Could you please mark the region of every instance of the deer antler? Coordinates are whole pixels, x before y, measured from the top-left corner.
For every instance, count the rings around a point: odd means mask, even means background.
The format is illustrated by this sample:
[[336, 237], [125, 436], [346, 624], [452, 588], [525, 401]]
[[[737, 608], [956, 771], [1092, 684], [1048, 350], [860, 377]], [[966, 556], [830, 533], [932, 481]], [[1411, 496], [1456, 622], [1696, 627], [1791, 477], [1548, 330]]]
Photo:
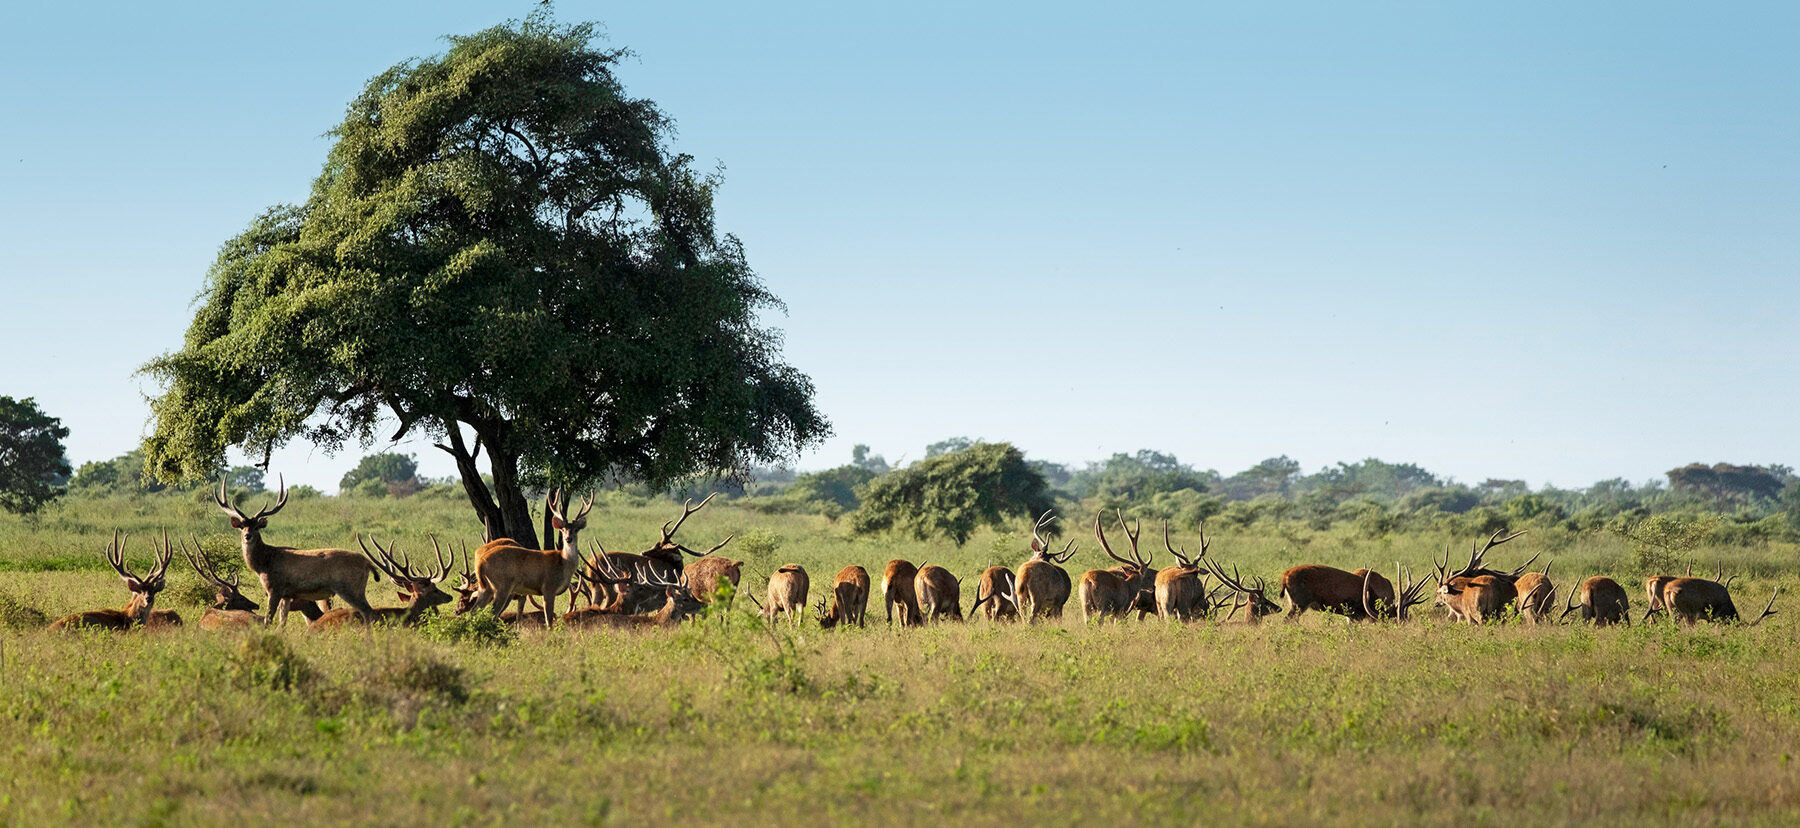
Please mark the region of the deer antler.
[[1048, 548], [1048, 543], [1040, 536], [1040, 531], [1054, 521], [1053, 510], [1046, 510], [1036, 523], [1033, 530], [1033, 540], [1030, 546], [1032, 552], [1045, 552]]
[[1587, 576], [1584, 575], [1579, 581], [1570, 587], [1566, 594], [1564, 611], [1558, 617], [1559, 622], [1571, 612], [1576, 610], [1580, 607], [1574, 600], [1581, 584], [1585, 584]]
[[1094, 526], [1096, 537], [1106, 555], [1115, 560], [1128, 566], [1137, 566], [1142, 564], [1121, 557], [1112, 551], [1104, 535], [1102, 524], [1102, 515], [1097, 513]]
[[710, 493], [698, 506], [692, 505], [691, 497], [685, 500], [683, 515], [677, 520], [665, 523], [662, 529], [663, 542], [668, 543], [672, 541], [673, 536], [689, 516], [705, 507], [718, 492]]
[[1752, 626], [1760, 624], [1762, 620], [1776, 613], [1772, 608], [1775, 600], [1779, 595], [1781, 587], [1777, 587], [1771, 597], [1764, 610], [1755, 621], [1751, 622]]
[[1147, 565], [1139, 553], [1139, 538], [1141, 534], [1141, 521], [1135, 518], [1132, 527], [1127, 527], [1123, 518], [1122, 509], [1115, 509], [1121, 530], [1126, 534], [1131, 550], [1132, 557], [1138, 566], [1147, 569]]
[[226, 494], [226, 479], [222, 477], [219, 489], [215, 496], [215, 501], [221, 508], [241, 521], [247, 523], [269, 517], [280, 511], [287, 503], [284, 477], [278, 474], [278, 496], [272, 506], [265, 505], [255, 516], [246, 517], [242, 511], [228, 501]]
[[1179, 552], [1172, 546], [1169, 523], [1165, 518], [1164, 525], [1165, 547], [1177, 560], [1184, 567], [1192, 567], [1196, 565], [1196, 561], [1188, 558], [1181, 552]]

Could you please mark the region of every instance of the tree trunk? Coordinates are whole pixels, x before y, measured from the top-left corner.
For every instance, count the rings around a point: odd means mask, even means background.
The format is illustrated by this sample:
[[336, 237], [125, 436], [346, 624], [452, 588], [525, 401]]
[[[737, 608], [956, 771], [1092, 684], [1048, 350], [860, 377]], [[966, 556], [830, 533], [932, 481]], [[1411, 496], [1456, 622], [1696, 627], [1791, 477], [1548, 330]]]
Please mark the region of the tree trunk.
[[[518, 456], [508, 443], [504, 424], [488, 430], [475, 423], [478, 439], [473, 451], [467, 447], [461, 436], [459, 423], [453, 421], [446, 424], [450, 445], [438, 445], [456, 460], [460, 477], [473, 508], [484, 526], [485, 540], [508, 538], [521, 545], [536, 548], [536, 533], [530, 509], [518, 482]], [[484, 443], [488, 449], [493, 485], [491, 490], [480, 474], [476, 459]]]

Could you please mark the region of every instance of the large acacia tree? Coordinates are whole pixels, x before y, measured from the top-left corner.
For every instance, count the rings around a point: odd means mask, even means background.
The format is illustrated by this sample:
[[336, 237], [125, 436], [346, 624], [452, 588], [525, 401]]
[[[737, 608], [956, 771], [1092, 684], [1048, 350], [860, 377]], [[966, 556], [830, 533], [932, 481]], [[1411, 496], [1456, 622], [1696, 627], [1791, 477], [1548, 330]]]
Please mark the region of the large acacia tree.
[[[162, 479], [189, 479], [213, 473], [230, 445], [256, 453], [298, 438], [333, 449], [351, 441], [369, 445], [396, 423], [391, 439], [425, 431], [454, 458], [472, 504], [489, 531], [523, 540], [534, 536], [525, 487], [546, 481], [576, 485], [614, 474], [656, 483], [781, 459], [828, 435], [830, 427], [813, 405], [811, 380], [780, 360], [778, 332], [758, 326], [757, 310], [781, 306], [748, 266], [739, 240], [715, 231], [711, 197], [718, 182], [667, 147], [672, 124], [650, 101], [628, 97], [611, 70], [625, 52], [594, 48], [592, 25], [558, 25], [542, 14], [450, 40], [446, 55], [403, 63], [373, 78], [332, 133], [335, 142], [305, 204], [273, 207], [222, 247], [181, 349], [145, 366], [166, 388], [153, 402], [154, 429], [146, 444], [152, 470]], [[491, 487], [477, 463], [485, 452]]]

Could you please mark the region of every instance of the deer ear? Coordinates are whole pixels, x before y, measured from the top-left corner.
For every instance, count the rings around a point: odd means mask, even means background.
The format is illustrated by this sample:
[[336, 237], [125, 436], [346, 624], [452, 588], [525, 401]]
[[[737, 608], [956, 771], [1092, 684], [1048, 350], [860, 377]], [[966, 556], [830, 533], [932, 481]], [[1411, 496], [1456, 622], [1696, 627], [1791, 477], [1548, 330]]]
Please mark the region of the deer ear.
[[557, 530], [565, 530], [565, 523], [562, 518], [561, 518], [552, 513], [551, 518], [551, 525]]
[[242, 529], [246, 523], [235, 516], [228, 519], [230, 524], [235, 529]]

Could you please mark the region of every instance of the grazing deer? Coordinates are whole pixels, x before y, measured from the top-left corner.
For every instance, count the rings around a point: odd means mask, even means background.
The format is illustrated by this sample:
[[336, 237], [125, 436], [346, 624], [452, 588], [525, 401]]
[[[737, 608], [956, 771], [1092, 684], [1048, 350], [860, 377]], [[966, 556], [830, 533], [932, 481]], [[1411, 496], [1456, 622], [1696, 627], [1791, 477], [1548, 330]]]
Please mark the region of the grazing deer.
[[272, 507], [265, 507], [253, 516], [247, 516], [227, 500], [223, 479], [214, 502], [230, 516], [230, 525], [241, 531], [244, 561], [248, 569], [256, 574], [268, 596], [269, 606], [263, 624], [273, 623], [278, 613], [284, 625], [291, 607], [336, 596], [368, 619], [372, 619], [373, 611], [364, 596], [368, 579], [377, 572], [367, 558], [343, 549], [319, 549], [303, 550], [269, 545], [260, 537], [270, 518], [288, 503], [284, 480], [280, 483], [278, 497]]
[[1517, 588], [1504, 578], [1488, 575], [1449, 578], [1440, 570], [1438, 580], [1437, 602], [1448, 609], [1451, 619], [1471, 623], [1481, 623], [1486, 620], [1499, 617], [1517, 598]]
[[[454, 599], [437, 586], [451, 572], [453, 562], [447, 562], [435, 536], [431, 537], [437, 564], [437, 568], [420, 575], [412, 571], [409, 556], [402, 552], [397, 562], [393, 555], [395, 544], [384, 547], [372, 537], [377, 552], [371, 553], [359, 534], [359, 546], [372, 565], [390, 577], [396, 586], [403, 590], [399, 596], [408, 606], [379, 608], [374, 610], [376, 622], [395, 622], [404, 627], [418, 626], [424, 619], [424, 614], [436, 607], [451, 603]], [[359, 614], [346, 607], [327, 611], [307, 626], [312, 631], [323, 631], [370, 623]]]
[[[1366, 584], [1376, 598], [1386, 597], [1391, 604], [1393, 593], [1392, 585], [1383, 577], [1368, 570], [1360, 574], [1324, 565], [1308, 564], [1290, 567], [1281, 577], [1281, 595], [1290, 604], [1285, 619], [1291, 622], [1308, 611], [1317, 610], [1345, 616], [1352, 620], [1371, 620], [1362, 600]], [[1380, 586], [1385, 586], [1386, 596], [1380, 594]]]
[[900, 608], [900, 623], [902, 627], [919, 626], [923, 624], [923, 618], [917, 597], [915, 580], [918, 570], [911, 562], [895, 558], [886, 565], [882, 584], [888, 624], [893, 625], [896, 605]]
[[1675, 580], [1677, 576], [1665, 575], [1655, 575], [1646, 578], [1645, 583], [1647, 610], [1645, 620], [1648, 621], [1655, 612], [1664, 608], [1663, 597], [1663, 590], [1669, 582]]
[[818, 620], [822, 628], [833, 628], [841, 625], [846, 626], [853, 623], [860, 627], [865, 626], [865, 618], [870, 585], [869, 575], [863, 567], [855, 565], [845, 567], [837, 573], [832, 588], [832, 603], [828, 609], [822, 598], [818, 606]]
[[935, 565], [928, 565], [918, 570], [914, 580], [914, 591], [923, 619], [928, 622], [935, 621], [947, 616], [959, 621], [963, 620], [960, 605], [960, 583], [946, 568]]
[[1046, 511], [1035, 524], [1030, 549], [1033, 555], [1019, 568], [1015, 592], [1021, 614], [1033, 624], [1042, 617], [1060, 620], [1065, 603], [1070, 596], [1072, 583], [1068, 574], [1059, 564], [1067, 562], [1074, 554], [1075, 540], [1071, 539], [1060, 553], [1053, 553], [1050, 546], [1038, 532], [1055, 519], [1050, 511]]
[[[1160, 618], [1187, 621], [1203, 618], [1208, 611], [1207, 592], [1203, 577], [1210, 572], [1201, 566], [1210, 544], [1204, 533], [1204, 524], [1200, 527], [1201, 549], [1198, 555], [1191, 559], [1173, 547], [1170, 538], [1168, 521], [1165, 520], [1165, 547], [1178, 563], [1164, 568], [1157, 573], [1154, 580], [1154, 590], [1157, 612]], [[1131, 535], [1134, 545], [1137, 537]]]
[[190, 552], [185, 541], [180, 542], [182, 553], [199, 576], [215, 590], [214, 600], [200, 619], [199, 626], [206, 630], [245, 628], [255, 625], [257, 621], [255, 613], [260, 609], [260, 605], [242, 594], [239, 588], [239, 575], [235, 571], [228, 581], [219, 576], [216, 571], [206, 559], [198, 538], [195, 538], [195, 551]]
[[[1454, 573], [1445, 573], [1449, 579], [1489, 576], [1505, 579], [1510, 583], [1516, 583], [1541, 553], [1535, 554], [1523, 564], [1511, 571], [1504, 571], [1492, 569], [1485, 566], [1485, 554], [1494, 548], [1524, 535], [1524, 531], [1501, 537], [1505, 530], [1495, 531], [1485, 545], [1478, 548], [1472, 545], [1472, 551], [1469, 563]], [[1449, 552], [1447, 548], [1442, 568], [1447, 569], [1449, 562]]]
[[778, 568], [768, 580], [766, 596], [768, 603], [761, 605], [762, 613], [766, 619], [773, 621], [777, 615], [785, 613], [793, 624], [798, 624], [805, 607], [809, 584], [808, 574], [801, 565], [789, 564]]
[[[679, 582], [684, 573], [685, 563], [684, 554], [702, 559], [721, 549], [735, 538], [735, 533], [705, 552], [697, 552], [677, 542], [673, 538], [688, 517], [702, 509], [716, 496], [717, 492], [710, 494], [697, 505], [692, 504], [691, 498], [684, 501], [683, 513], [678, 519], [665, 522], [661, 530], [661, 539], [651, 547], [640, 553], [605, 553], [613, 570], [624, 572], [635, 572], [644, 566], [658, 581]], [[703, 601], [710, 601], [712, 597], [710, 593], [704, 596], [695, 595]]]
[[971, 607], [970, 613], [971, 617], [979, 607], [990, 621], [1017, 620], [1019, 616], [1014, 589], [1016, 585], [1016, 576], [1010, 569], [1002, 566], [992, 566], [983, 571], [977, 583], [975, 602]]
[[[1664, 585], [1662, 592], [1662, 608], [1648, 610], [1646, 620], [1657, 613], [1665, 611], [1677, 622], [1690, 626], [1700, 621], [1743, 621], [1729, 593], [1730, 583], [1736, 576], [1722, 581], [1691, 577], [1675, 578]], [[1764, 610], [1755, 620], [1748, 622], [1752, 627], [1777, 612], [1771, 608], [1781, 589], [1777, 586]]]
[[1570, 612], [1580, 610], [1580, 619], [1591, 621], [1597, 626], [1611, 626], [1622, 622], [1630, 626], [1628, 594], [1625, 589], [1610, 577], [1594, 576], [1582, 579], [1579, 586], [1580, 604], [1574, 603], [1578, 588], [1571, 588], [1568, 592], [1568, 604], [1558, 619], [1566, 618]]
[[1228, 621], [1241, 608], [1246, 609], [1246, 621], [1251, 624], [1258, 624], [1262, 618], [1281, 612], [1281, 607], [1266, 596], [1266, 583], [1260, 576], [1255, 577], [1255, 587], [1245, 587], [1235, 565], [1231, 576], [1225, 575], [1222, 564], [1214, 557], [1212, 572], [1233, 595], [1233, 606], [1227, 616]]
[[568, 589], [583, 559], [578, 542], [578, 534], [586, 525], [585, 517], [594, 505], [592, 495], [585, 498], [577, 515], [571, 519], [566, 516], [560, 492], [554, 491], [547, 496], [546, 506], [553, 527], [563, 533], [562, 550], [539, 550], [516, 545], [484, 544], [476, 553], [475, 575], [479, 586], [463, 611], [473, 611], [492, 603], [498, 616], [514, 595], [534, 595], [543, 599], [542, 618], [544, 626], [551, 626], [555, 617], [555, 597]]
[[1553, 609], [1556, 589], [1548, 574], [1551, 566], [1547, 565], [1542, 572], [1530, 572], [1522, 574], [1514, 583], [1517, 594], [1517, 608], [1522, 618], [1528, 622], [1535, 623], [1546, 620]]
[[112, 539], [105, 551], [107, 561], [118, 574], [132, 596], [123, 609], [108, 609], [76, 613], [63, 617], [51, 625], [51, 629], [60, 630], [88, 628], [127, 631], [137, 627], [178, 626], [180, 622], [178, 616], [171, 622], [156, 623], [152, 617], [155, 599], [166, 585], [165, 574], [173, 552], [165, 536], [163, 547], [157, 548], [154, 566], [146, 576], [140, 578], [125, 568], [124, 551], [128, 537], [116, 529]]
[[1121, 557], [1112, 551], [1104, 535], [1101, 515], [1095, 517], [1095, 535], [1106, 555], [1121, 565], [1103, 570], [1090, 570], [1083, 575], [1077, 590], [1084, 623], [1093, 618], [1122, 620], [1127, 612], [1138, 609], [1140, 621], [1146, 614], [1156, 611], [1154, 586], [1157, 570], [1150, 567], [1150, 560], [1139, 555], [1138, 534], [1125, 526], [1121, 510], [1117, 514], [1120, 527], [1126, 534], [1130, 544], [1131, 559]]
[[1362, 604], [1363, 618], [1373, 622], [1392, 619], [1401, 622], [1407, 620], [1410, 608], [1425, 603], [1425, 583], [1422, 579], [1415, 581], [1411, 578], [1410, 571], [1396, 561], [1396, 577], [1401, 584], [1397, 593], [1393, 584], [1372, 569], [1358, 569], [1353, 574], [1363, 577]]

